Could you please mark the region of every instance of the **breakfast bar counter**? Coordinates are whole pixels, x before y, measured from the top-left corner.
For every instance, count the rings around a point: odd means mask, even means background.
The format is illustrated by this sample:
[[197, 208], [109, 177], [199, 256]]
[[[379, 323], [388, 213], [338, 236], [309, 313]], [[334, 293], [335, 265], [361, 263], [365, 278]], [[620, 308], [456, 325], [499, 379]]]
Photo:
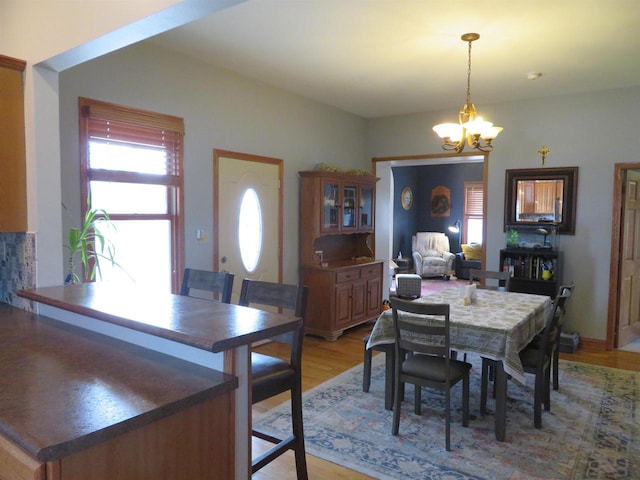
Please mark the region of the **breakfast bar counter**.
[[223, 371], [237, 377], [238, 387], [233, 393], [232, 408], [223, 414], [235, 421], [231, 440], [234, 458], [234, 479], [251, 478], [251, 400], [250, 377], [250, 347], [252, 343], [301, 328], [303, 319], [252, 308], [189, 297], [145, 290], [134, 285], [112, 285], [105, 283], [87, 283], [74, 285], [44, 287], [17, 292], [20, 296], [37, 302], [40, 314], [60, 321], [203, 366]]
[[300, 319], [275, 314], [271, 312], [184, 296], [160, 293], [139, 288], [92, 282], [72, 285], [46, 287], [19, 291], [19, 296], [50, 306], [192, 347], [211, 352], [221, 352], [291, 331], [300, 323]]
[[122, 478], [213, 478], [212, 471], [219, 473], [215, 478], [233, 478], [233, 445], [227, 440], [233, 437], [233, 421], [227, 413], [232, 407], [233, 392], [238, 385], [236, 377], [144, 348], [0, 303], [0, 480], [10, 480], [28, 478], [53, 480]]

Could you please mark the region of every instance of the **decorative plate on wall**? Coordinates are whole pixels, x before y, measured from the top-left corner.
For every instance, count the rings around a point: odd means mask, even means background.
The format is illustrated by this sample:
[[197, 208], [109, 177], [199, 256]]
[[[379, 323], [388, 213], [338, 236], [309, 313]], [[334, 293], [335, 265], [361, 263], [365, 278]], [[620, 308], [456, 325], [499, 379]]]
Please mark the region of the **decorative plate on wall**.
[[402, 190], [401, 195], [401, 203], [404, 210], [408, 210], [411, 208], [413, 200], [413, 194], [412, 190], [409, 186], [405, 186]]

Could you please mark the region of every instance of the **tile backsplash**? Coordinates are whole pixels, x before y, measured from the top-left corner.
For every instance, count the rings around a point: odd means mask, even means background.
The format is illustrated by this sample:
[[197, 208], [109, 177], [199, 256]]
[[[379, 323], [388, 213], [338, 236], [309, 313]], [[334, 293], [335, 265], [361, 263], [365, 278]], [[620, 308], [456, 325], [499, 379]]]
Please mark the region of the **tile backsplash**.
[[30, 311], [34, 311], [34, 303], [15, 295], [18, 290], [25, 288], [36, 288], [36, 235], [32, 233], [0, 233], [0, 301]]

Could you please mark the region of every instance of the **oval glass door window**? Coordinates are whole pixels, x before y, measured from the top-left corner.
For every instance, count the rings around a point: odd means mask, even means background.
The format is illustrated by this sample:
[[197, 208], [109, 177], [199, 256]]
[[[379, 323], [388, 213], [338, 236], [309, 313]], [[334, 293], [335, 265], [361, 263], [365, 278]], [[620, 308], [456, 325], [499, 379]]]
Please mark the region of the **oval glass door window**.
[[256, 269], [259, 261], [263, 242], [262, 213], [260, 202], [256, 191], [252, 188], [248, 188], [243, 195], [240, 208], [239, 217], [238, 239], [241, 257], [244, 267], [249, 273], [253, 273]]

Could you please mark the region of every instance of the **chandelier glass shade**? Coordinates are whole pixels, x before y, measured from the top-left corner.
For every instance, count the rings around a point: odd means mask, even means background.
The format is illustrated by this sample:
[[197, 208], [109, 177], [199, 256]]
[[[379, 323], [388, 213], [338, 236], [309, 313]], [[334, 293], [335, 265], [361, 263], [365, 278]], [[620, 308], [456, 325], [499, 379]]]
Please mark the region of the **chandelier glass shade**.
[[478, 114], [475, 106], [471, 103], [470, 98], [471, 58], [471, 48], [472, 42], [480, 38], [480, 35], [476, 33], [468, 33], [461, 36], [462, 41], [468, 42], [468, 62], [467, 81], [466, 102], [459, 113], [458, 123], [445, 123], [436, 125], [432, 128], [443, 141], [443, 149], [454, 151], [459, 154], [464, 148], [467, 143], [471, 148], [486, 152], [493, 150], [492, 142], [504, 128], [495, 126], [491, 122], [483, 120]]

